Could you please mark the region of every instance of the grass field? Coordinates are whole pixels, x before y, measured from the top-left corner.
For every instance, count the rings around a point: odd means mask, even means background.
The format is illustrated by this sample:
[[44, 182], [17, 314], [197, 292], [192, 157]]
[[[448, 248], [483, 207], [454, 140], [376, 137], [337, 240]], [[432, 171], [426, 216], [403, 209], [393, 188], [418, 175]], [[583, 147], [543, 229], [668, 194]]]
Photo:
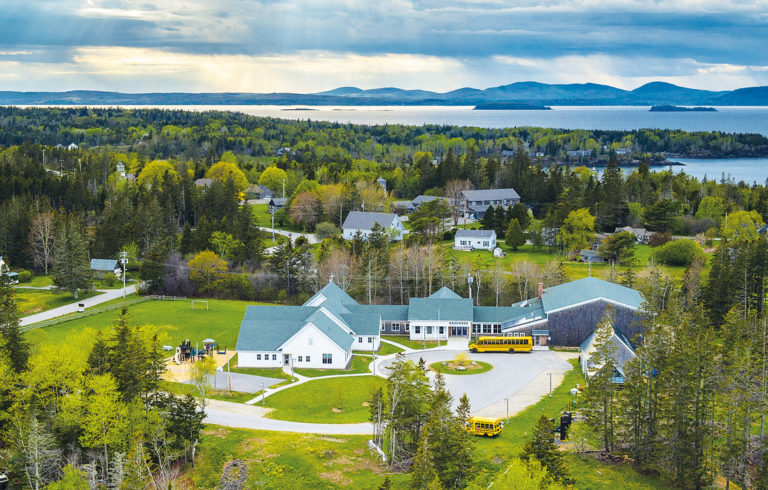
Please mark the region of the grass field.
[[22, 316], [30, 315], [62, 306], [70, 304], [77, 301], [102, 294], [102, 293], [91, 291], [81, 291], [76, 301], [71, 293], [52, 290], [46, 290], [15, 288], [17, 302], [21, 311]]
[[[215, 339], [219, 345], [234, 349], [246, 306], [255, 303], [251, 302], [216, 300], [211, 299], [209, 303], [209, 310], [202, 309], [199, 305], [193, 310], [189, 301], [165, 301], [155, 300], [129, 306], [128, 311], [131, 324], [136, 325], [152, 324], [162, 327], [167, 336], [163, 343], [175, 346], [180, 344], [182, 340], [189, 339], [194, 343], [209, 337]], [[102, 330], [111, 326], [120, 313], [120, 308], [107, 312], [61, 323], [48, 327], [31, 330], [26, 333], [27, 338], [33, 345], [56, 344], [64, 341], [69, 334], [87, 328]]]
[[333, 378], [311, 381], [277, 393], [267, 398], [265, 406], [276, 409], [267, 416], [274, 419], [304, 422], [327, 423], [352, 423], [367, 422], [369, 414], [369, 408], [363, 404], [369, 399], [372, 390], [385, 384], [385, 380], [372, 376], [356, 376], [352, 377]]
[[437, 347], [438, 343], [435, 341], [419, 341], [411, 340], [406, 336], [386, 335], [382, 335], [381, 338], [400, 344], [413, 349], [419, 349], [430, 348]]
[[366, 373], [370, 372], [368, 366], [372, 360], [372, 357], [353, 355], [348, 370], [320, 369], [294, 369], [295, 373], [309, 377], [315, 377], [336, 375], [351, 374]]
[[[376, 488], [384, 479], [384, 475], [388, 470], [366, 446], [367, 436], [326, 436], [233, 429], [215, 426], [207, 426], [201, 439], [194, 468], [189, 467], [182, 480], [190, 483], [182, 488], [217, 488], [221, 477], [222, 469], [226, 462], [235, 459], [244, 459], [248, 469], [248, 479], [243, 488], [295, 489], [299, 488], [328, 489], [343, 487], [366, 489]], [[396, 488], [406, 488], [411, 476], [407, 474], [395, 474], [390, 476]], [[336, 454], [332, 461], [327, 454]]]
[[[403, 349], [387, 343], [381, 342], [379, 350], [377, 351], [377, 355], [382, 356], [396, 353], [403, 352]], [[354, 350], [353, 353], [367, 354], [371, 354], [371, 350]]]
[[[448, 255], [456, 258], [459, 262], [470, 264], [476, 270], [494, 271], [497, 260], [501, 260], [502, 268], [506, 271], [511, 271], [514, 263], [523, 260], [529, 260], [541, 266], [553, 261], [563, 261], [563, 267], [567, 280], [573, 280], [588, 277], [590, 273], [590, 264], [569, 260], [564, 256], [544, 250], [534, 250], [532, 245], [525, 245], [514, 251], [502, 241], [498, 241], [498, 246], [507, 254], [501, 259], [495, 258], [491, 252], [483, 250], [466, 251], [454, 250], [452, 241], [440, 244]], [[635, 257], [637, 262], [636, 273], [641, 274], [643, 269], [648, 265], [653, 249], [647, 245], [637, 245], [635, 249]], [[592, 264], [591, 269], [591, 275], [605, 280], [609, 277], [610, 264]], [[664, 267], [673, 278], [678, 280], [683, 278], [685, 267], [668, 267]], [[619, 272], [623, 271], [624, 267], [619, 267]]]
[[[257, 394], [223, 390], [217, 389], [209, 388], [206, 398], [239, 403], [243, 403], [256, 397]], [[199, 396], [197, 390], [193, 385], [189, 384], [164, 381], [160, 381], [160, 389], [178, 395], [192, 394], [194, 396]]]
[[[253, 214], [255, 218], [256, 224], [258, 226], [272, 228], [272, 219], [271, 215], [268, 211], [268, 204], [255, 204], [251, 206]], [[282, 226], [279, 225], [276, 220], [275, 227], [277, 229], [294, 232], [303, 232], [302, 228], [293, 224], [288, 221]]]
[[49, 276], [43, 275], [34, 275], [30, 281], [31, 282], [21, 284], [22, 286], [39, 287], [44, 287], [53, 285], [52, 276], [48, 275]]
[[491, 364], [479, 361], [475, 361], [479, 366], [480, 368], [463, 370], [463, 371], [453, 369], [448, 366], [444, 366], [442, 362], [436, 362], [429, 365], [429, 367], [431, 370], [445, 374], [454, 375], [471, 375], [484, 373], [494, 368]]

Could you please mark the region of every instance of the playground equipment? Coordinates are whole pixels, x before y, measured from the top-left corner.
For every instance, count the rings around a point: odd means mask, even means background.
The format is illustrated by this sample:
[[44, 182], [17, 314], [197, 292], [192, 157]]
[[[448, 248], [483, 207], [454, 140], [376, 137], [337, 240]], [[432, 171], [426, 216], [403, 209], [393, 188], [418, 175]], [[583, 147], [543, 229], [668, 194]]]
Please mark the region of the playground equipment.
[[189, 338], [182, 341], [181, 345], [175, 348], [175, 353], [172, 360], [177, 364], [191, 361], [192, 362], [201, 360], [206, 356], [211, 356], [217, 354], [227, 355], [227, 347], [219, 348], [214, 339], [209, 338], [202, 341], [202, 349], [198, 348], [197, 344], [193, 347]]

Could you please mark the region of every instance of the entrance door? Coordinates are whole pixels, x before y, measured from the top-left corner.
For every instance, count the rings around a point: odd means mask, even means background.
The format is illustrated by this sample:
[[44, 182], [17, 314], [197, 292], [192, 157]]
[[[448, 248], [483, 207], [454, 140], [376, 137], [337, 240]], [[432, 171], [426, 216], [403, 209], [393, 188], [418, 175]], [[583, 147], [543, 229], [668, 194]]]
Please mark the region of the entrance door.
[[539, 335], [535, 335], [534, 337], [533, 335], [534, 346], [539, 346], [540, 344], [540, 337]]
[[284, 365], [289, 365], [290, 361], [290, 354], [284, 354]]

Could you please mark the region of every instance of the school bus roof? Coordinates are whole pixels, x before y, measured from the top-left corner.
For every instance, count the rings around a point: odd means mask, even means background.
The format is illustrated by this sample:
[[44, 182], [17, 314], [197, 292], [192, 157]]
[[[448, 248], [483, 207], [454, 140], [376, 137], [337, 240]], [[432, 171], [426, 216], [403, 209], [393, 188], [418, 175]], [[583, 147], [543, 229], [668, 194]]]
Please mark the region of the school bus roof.
[[500, 422], [501, 418], [496, 418], [484, 417], [474, 416], [469, 418], [469, 421], [473, 422], [488, 423], [496, 423]]

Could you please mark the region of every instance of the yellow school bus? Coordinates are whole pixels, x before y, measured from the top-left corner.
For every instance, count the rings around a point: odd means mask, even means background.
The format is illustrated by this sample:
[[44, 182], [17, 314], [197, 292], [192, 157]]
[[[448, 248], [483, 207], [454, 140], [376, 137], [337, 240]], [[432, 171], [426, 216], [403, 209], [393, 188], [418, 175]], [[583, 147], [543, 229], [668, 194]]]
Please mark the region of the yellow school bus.
[[501, 423], [501, 419], [496, 418], [478, 417], [470, 417], [466, 423], [465, 430], [470, 433], [477, 436], [485, 436], [492, 437], [498, 435], [501, 431], [502, 427]]
[[470, 344], [469, 348], [471, 352], [531, 352], [533, 345], [533, 340], [531, 336], [508, 337], [496, 336], [498, 337], [488, 336], [481, 336], [475, 342]]

